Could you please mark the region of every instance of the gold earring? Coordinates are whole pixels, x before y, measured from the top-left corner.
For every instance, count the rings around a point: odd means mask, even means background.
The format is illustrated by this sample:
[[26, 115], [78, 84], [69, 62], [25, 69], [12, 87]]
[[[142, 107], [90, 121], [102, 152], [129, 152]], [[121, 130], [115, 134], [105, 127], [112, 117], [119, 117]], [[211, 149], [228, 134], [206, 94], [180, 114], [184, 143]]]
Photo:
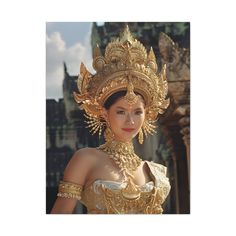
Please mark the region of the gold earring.
[[101, 136], [103, 127], [104, 127], [104, 122], [97, 118], [98, 117], [93, 117], [85, 114], [84, 116], [88, 119], [85, 122], [89, 125], [85, 127], [88, 128], [89, 128], [91, 133], [92, 133], [93, 136], [97, 131], [99, 133], [99, 137]]
[[155, 121], [150, 121], [146, 120], [143, 125], [142, 127], [145, 135], [147, 137], [148, 134], [154, 135], [152, 134], [156, 133], [157, 126], [154, 124], [153, 123], [157, 122]]
[[143, 138], [143, 134], [142, 127], [139, 132], [138, 139], [139, 143], [142, 144], [144, 140]]
[[112, 131], [108, 122], [107, 123], [106, 128], [104, 132], [104, 137], [106, 142], [112, 141], [114, 139], [114, 135]]

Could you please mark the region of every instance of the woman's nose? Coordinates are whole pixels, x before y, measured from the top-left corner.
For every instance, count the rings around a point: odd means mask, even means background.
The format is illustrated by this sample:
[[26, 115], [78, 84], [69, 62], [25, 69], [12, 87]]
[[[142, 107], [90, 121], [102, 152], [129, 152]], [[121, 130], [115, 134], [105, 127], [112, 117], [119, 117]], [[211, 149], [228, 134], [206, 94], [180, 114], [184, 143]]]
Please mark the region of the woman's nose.
[[131, 115], [129, 113], [127, 116], [127, 123], [128, 123], [133, 125], [134, 123], [134, 121]]

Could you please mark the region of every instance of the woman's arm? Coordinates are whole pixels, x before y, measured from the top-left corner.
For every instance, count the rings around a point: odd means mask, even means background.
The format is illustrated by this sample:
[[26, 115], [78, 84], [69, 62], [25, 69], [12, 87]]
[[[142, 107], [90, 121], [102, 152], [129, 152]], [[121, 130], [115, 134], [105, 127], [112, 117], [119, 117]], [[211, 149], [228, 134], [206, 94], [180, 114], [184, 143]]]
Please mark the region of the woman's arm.
[[[82, 189], [85, 183], [87, 175], [91, 169], [92, 165], [91, 157], [87, 148], [83, 148], [85, 149], [81, 149], [75, 153], [69, 162], [64, 172], [64, 176], [63, 179], [64, 183], [69, 183], [69, 187], [75, 188], [77, 189], [77, 193], [79, 193], [80, 188]], [[77, 199], [73, 197], [63, 197], [63, 193], [62, 196], [58, 197], [57, 198], [51, 211], [51, 214], [72, 214], [77, 203]], [[62, 188], [62, 191], [65, 186], [61, 186], [59, 187]]]

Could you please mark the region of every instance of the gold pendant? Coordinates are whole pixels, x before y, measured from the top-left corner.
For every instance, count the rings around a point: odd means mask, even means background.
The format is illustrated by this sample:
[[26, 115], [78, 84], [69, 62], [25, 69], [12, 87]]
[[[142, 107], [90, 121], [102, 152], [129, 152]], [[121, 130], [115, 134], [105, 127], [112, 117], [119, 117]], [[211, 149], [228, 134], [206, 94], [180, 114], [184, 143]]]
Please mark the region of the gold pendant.
[[127, 184], [125, 188], [121, 190], [121, 193], [123, 197], [130, 200], [133, 199], [137, 199], [139, 198], [141, 193], [140, 188], [136, 186], [130, 177], [129, 177], [127, 181]]

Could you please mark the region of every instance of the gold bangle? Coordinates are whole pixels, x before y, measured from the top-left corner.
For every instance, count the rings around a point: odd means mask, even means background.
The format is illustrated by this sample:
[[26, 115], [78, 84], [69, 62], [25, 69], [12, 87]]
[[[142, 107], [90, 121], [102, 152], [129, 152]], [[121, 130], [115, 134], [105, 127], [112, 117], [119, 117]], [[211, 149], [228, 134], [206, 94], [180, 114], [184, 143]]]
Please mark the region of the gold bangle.
[[74, 183], [62, 181], [60, 181], [58, 194], [57, 195], [58, 197], [69, 198], [80, 200], [81, 198], [82, 186]]

